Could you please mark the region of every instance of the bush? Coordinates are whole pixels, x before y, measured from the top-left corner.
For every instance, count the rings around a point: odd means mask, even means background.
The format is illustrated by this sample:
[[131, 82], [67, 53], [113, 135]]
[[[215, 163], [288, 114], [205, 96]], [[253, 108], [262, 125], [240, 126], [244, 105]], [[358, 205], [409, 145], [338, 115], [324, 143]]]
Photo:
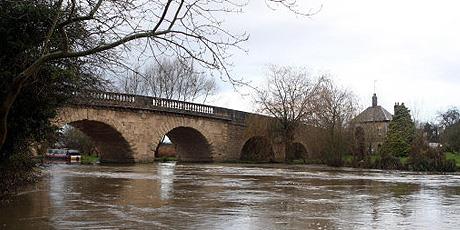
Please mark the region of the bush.
[[419, 153], [410, 157], [407, 162], [408, 169], [415, 171], [429, 171], [448, 172], [452, 172], [456, 171], [456, 161], [453, 159], [446, 159], [446, 155], [439, 149], [425, 149]]
[[304, 159], [304, 163], [307, 164], [325, 164], [324, 160], [317, 158], [307, 158], [309, 159]]
[[344, 166], [344, 161], [341, 159], [334, 158], [330, 158], [326, 160], [326, 165], [334, 167], [340, 167]]
[[442, 148], [430, 148], [423, 134], [418, 132], [412, 144], [410, 157], [408, 159], [406, 165], [409, 170], [418, 171], [430, 171], [447, 172], [451, 172], [456, 171], [456, 164], [455, 160], [446, 159], [446, 155]]
[[355, 160], [354, 156], [347, 154], [349, 155], [346, 155], [342, 156], [342, 160], [345, 166], [354, 166], [355, 164], [354, 165]]
[[460, 153], [450, 152], [446, 152], [448, 153], [445, 153], [447, 161], [448, 160], [452, 160], [456, 162], [457, 169], [459, 169], [460, 167]]
[[154, 159], [156, 160], [154, 161], [165, 162], [177, 161], [176, 157], [173, 157], [163, 156], [159, 158]]
[[374, 161], [374, 162], [371, 163], [371, 167], [373, 168], [380, 169], [397, 170], [401, 170], [405, 168], [404, 167], [401, 162], [399, 158], [392, 155], [386, 154], [378, 156], [377, 156]]
[[21, 153], [19, 154], [15, 154], [10, 157], [5, 161], [0, 164], [0, 175], [1, 173], [0, 182], [0, 198], [4, 196], [15, 192], [19, 187], [33, 182], [37, 179], [38, 175], [35, 162], [29, 154]]
[[95, 164], [99, 161], [99, 157], [98, 157], [94, 155], [81, 155], [81, 164]]

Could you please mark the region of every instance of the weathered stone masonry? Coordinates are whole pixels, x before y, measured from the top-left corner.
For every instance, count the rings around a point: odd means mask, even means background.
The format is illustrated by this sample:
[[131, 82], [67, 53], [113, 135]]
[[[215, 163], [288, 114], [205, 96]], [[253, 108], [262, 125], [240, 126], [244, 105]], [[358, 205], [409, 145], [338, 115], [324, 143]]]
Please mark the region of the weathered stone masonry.
[[[167, 134], [176, 147], [178, 158], [182, 161], [207, 162], [218, 162], [239, 160], [243, 146], [252, 136], [270, 136], [269, 130], [263, 130], [256, 133], [248, 132], [247, 117], [262, 116], [223, 108], [185, 102], [150, 97], [102, 92], [91, 92], [86, 94], [81, 93], [76, 95], [74, 103], [59, 110], [59, 114], [53, 123], [59, 126], [69, 124], [83, 131], [95, 141], [101, 154], [101, 160], [107, 162], [149, 162], [154, 160], [154, 151], [162, 137]], [[276, 161], [284, 162], [284, 155], [282, 146], [271, 139]]]

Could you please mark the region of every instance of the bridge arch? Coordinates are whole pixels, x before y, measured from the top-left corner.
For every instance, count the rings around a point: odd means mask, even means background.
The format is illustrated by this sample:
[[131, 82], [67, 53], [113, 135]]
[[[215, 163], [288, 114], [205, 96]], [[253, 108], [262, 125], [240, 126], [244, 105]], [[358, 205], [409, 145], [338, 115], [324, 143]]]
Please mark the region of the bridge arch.
[[65, 123], [76, 128], [83, 132], [95, 142], [98, 150], [100, 154], [100, 161], [104, 162], [121, 163], [119, 162], [128, 163], [134, 162], [133, 152], [131, 147], [129, 143], [125, 138], [114, 126], [101, 121], [84, 119], [80, 120], [77, 120]]
[[272, 143], [267, 137], [261, 136], [253, 136], [245, 141], [243, 146], [240, 152], [240, 160], [244, 161], [265, 162], [271, 162], [275, 160], [275, 155]]
[[306, 147], [303, 143], [299, 142], [293, 142], [289, 147], [286, 154], [286, 161], [290, 162], [296, 160], [300, 160], [305, 162], [306, 159], [308, 159], [308, 151]]
[[205, 135], [197, 129], [193, 127], [185, 126], [179, 126], [173, 128], [168, 131], [164, 132], [164, 135], [168, 137], [175, 146], [177, 160], [183, 162], [213, 162], [212, 154], [212, 150], [211, 145]]

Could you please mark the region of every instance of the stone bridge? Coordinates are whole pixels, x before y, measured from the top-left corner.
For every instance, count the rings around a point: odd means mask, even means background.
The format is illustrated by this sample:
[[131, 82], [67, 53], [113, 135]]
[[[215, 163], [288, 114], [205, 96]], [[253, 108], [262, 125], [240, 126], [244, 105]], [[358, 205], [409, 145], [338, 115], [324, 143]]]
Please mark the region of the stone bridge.
[[[235, 161], [247, 159], [255, 159], [259, 161], [284, 162], [286, 156], [283, 145], [273, 132], [268, 117], [219, 107], [173, 100], [143, 96], [105, 92], [87, 92], [85, 93], [75, 93], [75, 100], [67, 106], [60, 109], [57, 118], [52, 122], [61, 127], [67, 124], [77, 128], [93, 139], [100, 153], [100, 159], [104, 162], [149, 162], [155, 160], [154, 152], [163, 137], [167, 135], [176, 147], [178, 161], [193, 162], [216, 162]], [[297, 147], [305, 152], [309, 152], [306, 141], [309, 137], [300, 133], [296, 137]], [[303, 133], [307, 134], [306, 129]]]

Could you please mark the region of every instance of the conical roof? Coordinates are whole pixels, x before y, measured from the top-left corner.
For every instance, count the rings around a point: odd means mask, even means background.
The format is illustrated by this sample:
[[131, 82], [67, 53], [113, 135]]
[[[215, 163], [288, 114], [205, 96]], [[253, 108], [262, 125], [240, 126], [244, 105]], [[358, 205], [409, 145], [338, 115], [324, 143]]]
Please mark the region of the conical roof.
[[354, 121], [353, 122], [359, 123], [374, 122], [382, 122], [391, 121], [392, 119], [392, 114], [382, 107], [378, 105], [377, 104], [377, 96], [374, 92], [372, 99], [372, 105], [373, 106], [369, 107], [352, 120]]
[[392, 114], [382, 107], [378, 105], [377, 106], [373, 106], [369, 107], [353, 119], [353, 121], [358, 123], [375, 122], [391, 121], [392, 119]]

